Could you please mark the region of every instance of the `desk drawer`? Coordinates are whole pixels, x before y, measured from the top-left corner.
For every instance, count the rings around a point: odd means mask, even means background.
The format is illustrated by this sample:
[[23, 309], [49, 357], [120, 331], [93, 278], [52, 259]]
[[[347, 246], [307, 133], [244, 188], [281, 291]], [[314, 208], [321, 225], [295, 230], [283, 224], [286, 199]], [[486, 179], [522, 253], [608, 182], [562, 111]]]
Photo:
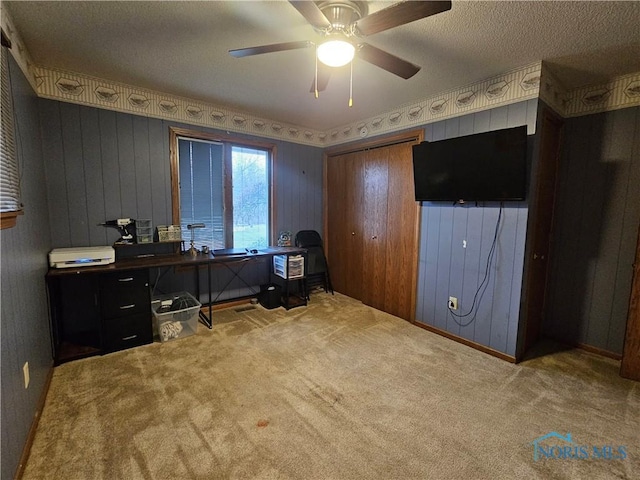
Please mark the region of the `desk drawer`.
[[104, 318], [111, 318], [132, 315], [140, 313], [150, 312], [150, 298], [148, 284], [148, 274], [147, 270], [137, 270], [135, 271], [130, 271], [106, 274], [102, 275], [100, 280], [101, 306], [102, 313]]
[[104, 326], [105, 332], [105, 350], [110, 352], [117, 351], [153, 342], [153, 334], [150, 308], [148, 306], [148, 311], [140, 314], [123, 317], [107, 319]]

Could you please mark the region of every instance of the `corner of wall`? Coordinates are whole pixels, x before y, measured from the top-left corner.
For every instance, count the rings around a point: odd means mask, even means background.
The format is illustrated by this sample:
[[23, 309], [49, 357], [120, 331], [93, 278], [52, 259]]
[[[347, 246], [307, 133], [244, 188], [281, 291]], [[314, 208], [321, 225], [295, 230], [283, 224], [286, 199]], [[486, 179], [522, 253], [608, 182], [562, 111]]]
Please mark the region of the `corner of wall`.
[[12, 44], [10, 51], [13, 57], [19, 66], [27, 80], [30, 84], [34, 91], [38, 91], [38, 80], [35, 72], [33, 60], [14, 24], [4, 2], [0, 1], [0, 25]]
[[572, 89], [568, 89], [553, 72], [546, 62], [542, 62], [541, 80], [539, 97], [554, 111], [562, 117], [575, 117], [636, 106], [640, 106], [640, 72], [618, 77], [606, 83], [585, 86]]

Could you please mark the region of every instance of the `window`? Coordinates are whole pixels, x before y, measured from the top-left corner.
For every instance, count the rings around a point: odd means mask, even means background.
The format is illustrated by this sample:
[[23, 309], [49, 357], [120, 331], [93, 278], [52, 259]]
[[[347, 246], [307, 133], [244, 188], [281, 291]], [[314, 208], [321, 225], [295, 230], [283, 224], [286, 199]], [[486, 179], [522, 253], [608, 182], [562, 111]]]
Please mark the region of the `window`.
[[[183, 239], [188, 243], [193, 237], [196, 248], [200, 249], [204, 244], [213, 250], [223, 248], [261, 248], [269, 245], [271, 240], [270, 189], [271, 168], [274, 149], [272, 145], [254, 143], [187, 130], [171, 128], [173, 223], [181, 225]], [[205, 227], [189, 230], [186, 226], [203, 223]]]
[[265, 150], [235, 145], [231, 147], [232, 157], [233, 224], [233, 246], [253, 248], [265, 247], [269, 245], [269, 181], [269, 152]]
[[15, 140], [15, 128], [13, 108], [13, 101], [11, 89], [8, 50], [10, 43], [2, 30], [1, 66], [0, 79], [1, 84], [0, 141], [0, 219], [1, 228], [9, 228], [15, 226], [17, 215], [21, 213], [19, 174]]

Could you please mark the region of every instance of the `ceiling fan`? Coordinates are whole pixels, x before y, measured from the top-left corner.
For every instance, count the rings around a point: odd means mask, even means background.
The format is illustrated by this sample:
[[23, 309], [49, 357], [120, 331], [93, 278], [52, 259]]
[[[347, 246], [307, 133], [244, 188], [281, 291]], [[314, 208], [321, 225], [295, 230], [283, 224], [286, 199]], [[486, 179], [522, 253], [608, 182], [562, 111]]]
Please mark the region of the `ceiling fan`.
[[[338, 67], [350, 63], [354, 56], [405, 79], [410, 78], [419, 71], [421, 67], [364, 42], [358, 42], [358, 39], [446, 11], [451, 9], [451, 1], [402, 1], [370, 14], [368, 12], [367, 2], [350, 0], [302, 1], [288, 1], [325, 39], [319, 46], [310, 41], [297, 41], [230, 50], [230, 55], [238, 58], [261, 54], [307, 48], [315, 45], [317, 50], [316, 60], [316, 74], [310, 91], [316, 95], [327, 87], [331, 71], [329, 67]], [[335, 47], [335, 51], [330, 50]]]

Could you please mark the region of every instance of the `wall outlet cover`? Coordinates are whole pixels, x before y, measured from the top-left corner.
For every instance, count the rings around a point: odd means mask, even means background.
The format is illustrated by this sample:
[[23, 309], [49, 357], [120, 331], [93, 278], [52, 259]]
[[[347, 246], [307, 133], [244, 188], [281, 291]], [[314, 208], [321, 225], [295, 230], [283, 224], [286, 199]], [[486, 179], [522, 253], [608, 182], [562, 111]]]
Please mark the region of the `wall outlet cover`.
[[458, 308], [458, 300], [456, 297], [450, 296], [449, 299], [448, 304], [448, 308], [452, 310], [457, 310]]

